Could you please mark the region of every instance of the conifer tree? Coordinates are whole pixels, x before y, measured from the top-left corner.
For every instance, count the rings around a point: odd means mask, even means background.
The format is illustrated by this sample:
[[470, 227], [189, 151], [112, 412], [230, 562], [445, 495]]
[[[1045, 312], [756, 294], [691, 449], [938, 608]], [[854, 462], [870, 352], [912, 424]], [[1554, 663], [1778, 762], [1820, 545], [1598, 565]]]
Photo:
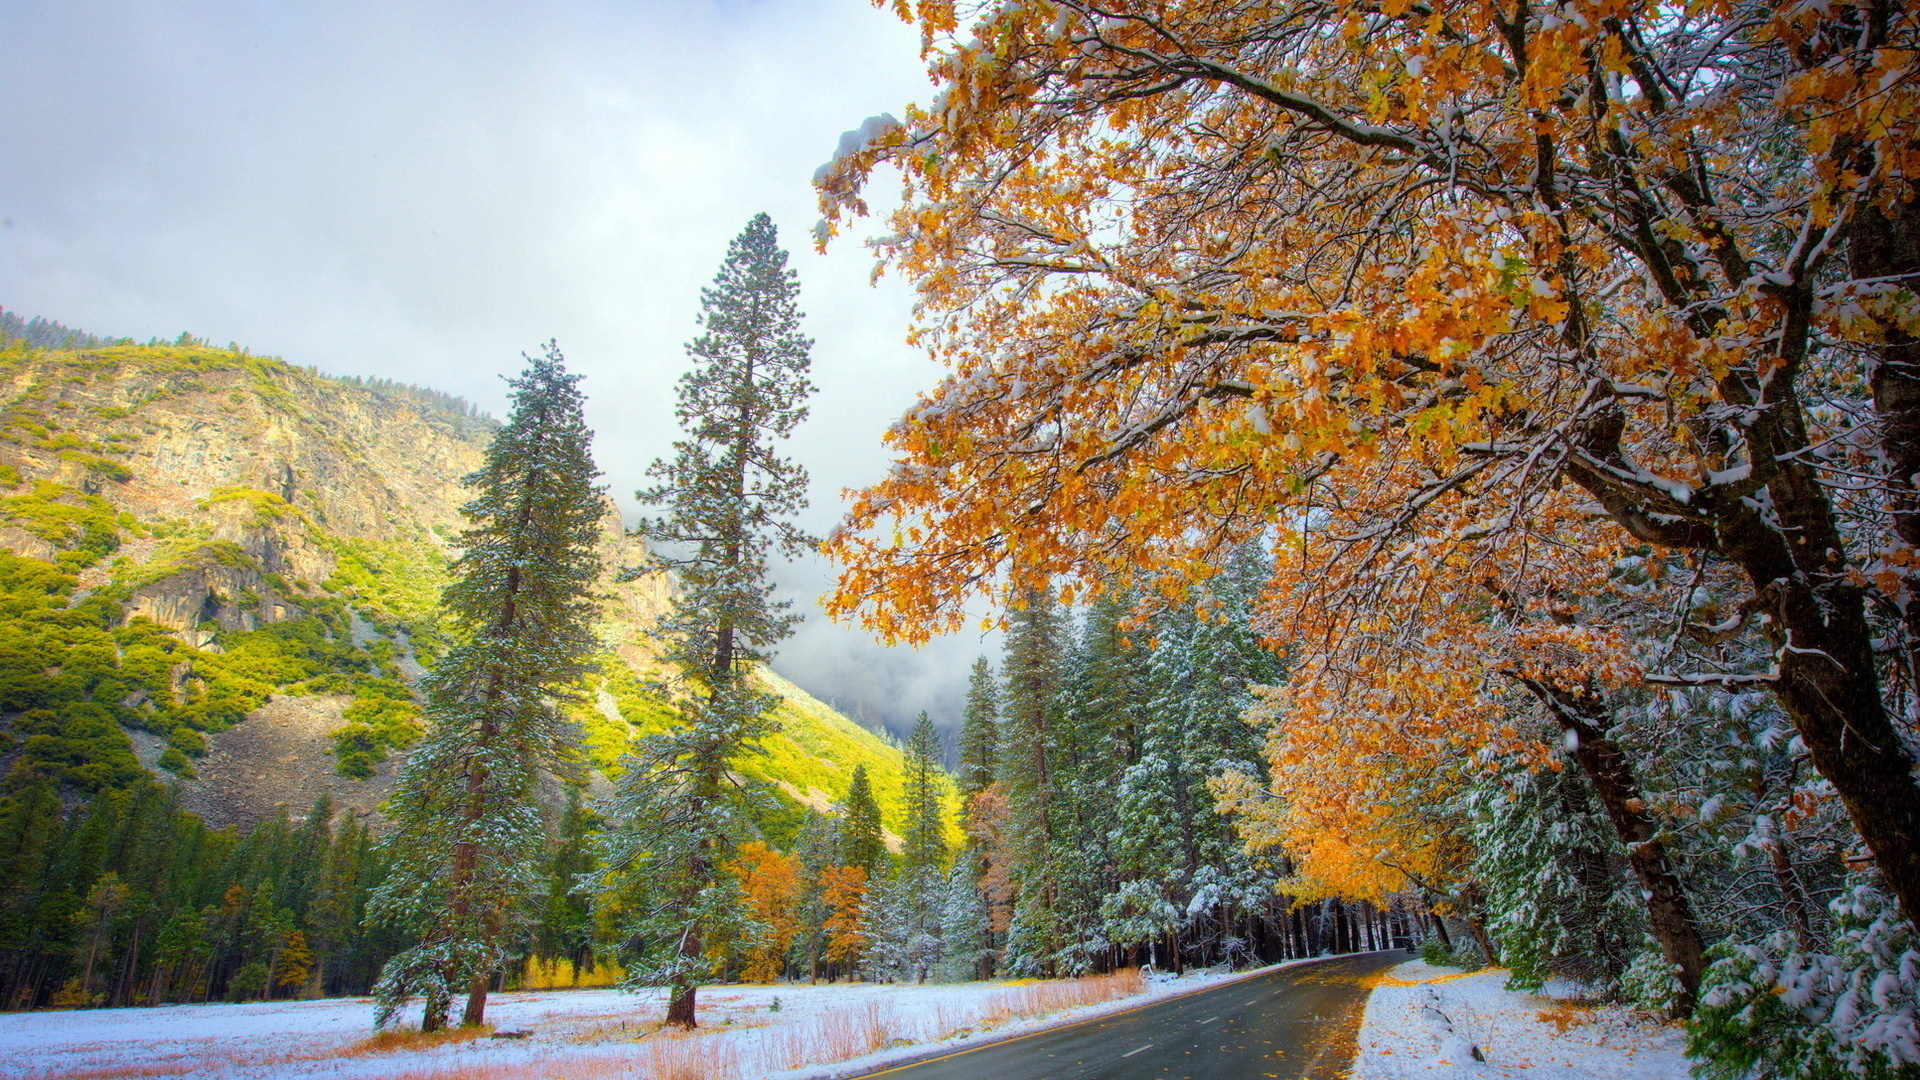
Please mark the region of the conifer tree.
[[1066, 640], [1065, 616], [1050, 589], [1031, 591], [1010, 612], [1004, 669], [1004, 751], [1001, 764], [1010, 814], [1010, 849], [1018, 880], [1014, 912], [1007, 943], [1006, 968], [1021, 976], [1052, 975], [1061, 935], [1056, 909], [1058, 886], [1052, 859], [1054, 855], [1057, 747], [1056, 734]]
[[949, 982], [990, 978], [993, 954], [989, 911], [979, 885], [984, 869], [979, 855], [969, 848], [955, 859], [954, 865], [947, 877], [941, 921], [941, 977]]
[[410, 756], [391, 802], [393, 869], [375, 898], [378, 913], [423, 935], [418, 944], [389, 960], [376, 988], [382, 1025], [414, 994], [425, 999], [424, 1031], [443, 1027], [453, 993], [467, 993], [464, 1024], [482, 1023], [489, 984], [504, 962], [538, 880], [544, 829], [533, 788], [543, 773], [570, 776], [577, 770], [578, 729], [554, 704], [590, 670], [596, 602], [592, 587], [602, 569], [596, 550], [606, 504], [591, 457], [578, 383], [554, 343], [509, 384], [512, 409], [479, 470], [464, 479], [477, 495], [463, 509], [471, 523], [441, 602], [459, 641], [425, 681], [429, 728]]
[[930, 872], [937, 877], [946, 861], [947, 849], [945, 835], [945, 799], [940, 782], [943, 771], [941, 766], [942, 748], [939, 734], [925, 711], [919, 715], [907, 747], [905, 790], [905, 830], [902, 867], [904, 877], [914, 877]]
[[963, 804], [996, 780], [999, 697], [987, 657], [978, 657], [971, 670], [959, 746], [959, 786]]
[[867, 871], [869, 879], [877, 878], [886, 861], [886, 850], [883, 838], [880, 812], [872, 791], [870, 776], [864, 764], [857, 764], [851, 778], [836, 841], [836, 865], [860, 867]]
[[656, 461], [649, 473], [658, 483], [637, 495], [663, 513], [639, 524], [657, 563], [676, 572], [680, 593], [658, 631], [685, 723], [645, 741], [629, 761], [609, 811], [619, 825], [609, 837], [605, 882], [625, 881], [645, 894], [631, 899], [638, 914], [627, 930], [635, 952], [629, 984], [670, 988], [668, 1024], [694, 1027], [696, 991], [714, 972], [707, 941], [730, 933], [739, 918], [738, 889], [723, 867], [746, 833], [733, 764], [777, 727], [769, 713], [776, 699], [750, 677], [795, 621], [771, 595], [767, 560], [775, 551], [794, 556], [812, 544], [790, 521], [805, 505], [806, 472], [775, 450], [805, 416], [810, 341], [800, 333], [796, 281], [769, 217], [759, 213], [732, 243], [713, 285], [702, 292], [702, 333], [687, 346], [695, 366], [680, 379], [676, 413], [684, 433], [671, 460]]

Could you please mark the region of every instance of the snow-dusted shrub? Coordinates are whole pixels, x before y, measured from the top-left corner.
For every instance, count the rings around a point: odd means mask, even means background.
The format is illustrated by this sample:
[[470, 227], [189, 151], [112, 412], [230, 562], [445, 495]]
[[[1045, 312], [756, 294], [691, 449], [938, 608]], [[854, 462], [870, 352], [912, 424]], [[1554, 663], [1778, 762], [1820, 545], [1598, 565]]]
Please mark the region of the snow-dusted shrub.
[[1753, 1077], [1829, 1080], [1859, 1076], [1871, 1080], [1917, 1080], [1920, 1076], [1920, 998], [1920, 959], [1912, 926], [1901, 917], [1896, 902], [1870, 883], [1857, 879], [1828, 906], [1837, 923], [1830, 953], [1802, 952], [1784, 930], [1757, 944], [1716, 948], [1689, 1038], [1688, 1052], [1699, 1060], [1694, 1073], [1703, 1080], [1744, 1080]]
[[1477, 784], [1463, 799], [1478, 852], [1473, 867], [1485, 887], [1489, 934], [1499, 942], [1502, 964], [1509, 969], [1511, 989], [1537, 990], [1553, 977], [1569, 978], [1604, 996], [1620, 992], [1619, 983], [1643, 931], [1645, 915], [1621, 845], [1578, 770], [1570, 766], [1558, 769], [1509, 768], [1496, 783]]
[[1621, 998], [1651, 1012], [1670, 1013], [1675, 1000], [1681, 992], [1680, 966], [1668, 961], [1656, 940], [1650, 935], [1646, 935], [1638, 952], [1618, 980], [1618, 993]]

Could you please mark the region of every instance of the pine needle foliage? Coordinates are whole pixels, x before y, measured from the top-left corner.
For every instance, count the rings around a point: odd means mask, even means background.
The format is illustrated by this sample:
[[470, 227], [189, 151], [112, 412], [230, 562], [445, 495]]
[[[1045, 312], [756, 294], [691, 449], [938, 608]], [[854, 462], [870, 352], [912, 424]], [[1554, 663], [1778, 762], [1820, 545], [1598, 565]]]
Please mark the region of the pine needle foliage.
[[553, 343], [510, 383], [512, 409], [479, 470], [464, 479], [477, 496], [463, 508], [471, 522], [442, 601], [458, 642], [425, 682], [429, 728], [408, 761], [391, 802], [393, 871], [375, 898], [376, 913], [421, 933], [420, 943], [389, 960], [376, 987], [382, 1026], [414, 995], [425, 999], [424, 1031], [443, 1027], [453, 993], [468, 992], [465, 1024], [483, 1020], [486, 991], [525, 918], [528, 898], [542, 887], [539, 870], [544, 827], [533, 789], [543, 773], [575, 778], [581, 734], [555, 705], [588, 674], [597, 646], [592, 626], [598, 607], [593, 585], [602, 569], [596, 550], [606, 503], [590, 453], [581, 392]]
[[971, 670], [959, 746], [959, 785], [963, 803], [995, 781], [999, 756], [998, 739], [999, 696], [988, 659], [982, 656], [977, 658]]
[[907, 768], [905, 797], [906, 817], [903, 845], [903, 874], [910, 878], [929, 873], [936, 877], [943, 874], [947, 858], [945, 797], [942, 787], [944, 750], [939, 735], [927, 713], [923, 711], [918, 718], [907, 748]]
[[813, 545], [789, 520], [805, 506], [806, 471], [775, 451], [806, 415], [811, 341], [799, 332], [798, 283], [769, 216], [760, 213], [732, 243], [713, 285], [702, 292], [701, 334], [686, 347], [695, 365], [679, 380], [677, 416], [684, 432], [671, 459], [656, 462], [648, 473], [658, 482], [637, 496], [662, 512], [639, 523], [657, 566], [674, 571], [680, 592], [658, 633], [685, 723], [643, 741], [630, 757], [608, 812], [618, 824], [608, 838], [606, 868], [599, 880], [613, 904], [626, 910], [630, 985], [671, 988], [667, 1023], [692, 1028], [697, 987], [715, 975], [713, 942], [738, 937], [738, 887], [724, 866], [747, 833], [746, 794], [733, 765], [778, 727], [771, 714], [777, 700], [752, 678], [753, 670], [796, 621], [772, 595], [767, 562], [772, 553], [797, 554]]

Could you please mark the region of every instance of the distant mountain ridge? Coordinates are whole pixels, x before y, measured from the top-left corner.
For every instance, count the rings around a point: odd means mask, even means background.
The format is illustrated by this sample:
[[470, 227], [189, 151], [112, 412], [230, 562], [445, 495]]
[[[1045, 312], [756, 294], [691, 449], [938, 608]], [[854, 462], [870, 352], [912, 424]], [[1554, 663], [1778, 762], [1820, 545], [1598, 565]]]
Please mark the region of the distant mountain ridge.
[[[125, 786], [147, 773], [183, 784], [187, 805], [217, 824], [253, 822], [283, 804], [299, 815], [321, 795], [368, 813], [390, 789], [398, 758], [420, 725], [411, 685], [445, 645], [435, 609], [463, 522], [461, 478], [478, 465], [495, 423], [462, 399], [385, 380], [337, 379], [236, 348], [216, 349], [185, 335], [175, 344], [106, 343], [49, 322], [80, 348], [39, 348], [22, 332], [0, 346], [0, 772], [9, 788], [50, 776], [75, 793]], [[782, 793], [768, 826], [792, 825], [802, 804], [822, 807], [843, 797], [853, 765], [867, 764], [889, 825], [898, 829], [902, 751], [768, 672], [786, 729], [741, 768]], [[645, 631], [666, 608], [670, 584], [658, 574], [619, 584], [609, 573], [603, 626], [609, 660], [575, 712], [588, 733], [587, 756], [602, 770], [613, 769], [630, 736], [671, 722], [672, 707], [645, 687], [654, 661]], [[642, 561], [609, 502], [602, 549], [610, 568]]]

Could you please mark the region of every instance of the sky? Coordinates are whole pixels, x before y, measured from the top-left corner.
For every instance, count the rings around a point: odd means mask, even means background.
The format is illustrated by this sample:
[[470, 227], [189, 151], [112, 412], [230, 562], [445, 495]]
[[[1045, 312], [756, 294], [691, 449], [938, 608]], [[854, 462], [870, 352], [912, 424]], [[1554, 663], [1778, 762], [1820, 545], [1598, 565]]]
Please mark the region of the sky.
[[[734, 235], [760, 210], [773, 216], [798, 273], [819, 390], [789, 452], [812, 471], [812, 506], [801, 525], [820, 535], [839, 519], [842, 490], [876, 481], [887, 464], [881, 433], [940, 372], [904, 341], [912, 295], [896, 276], [869, 283], [874, 264], [856, 230], [816, 255], [809, 234], [819, 215], [809, 180], [848, 128], [931, 96], [914, 30], [863, 0], [553, 0], [535, 5], [466, 0], [297, 3], [11, 0], [0, 7], [8, 70], [0, 92], [0, 306], [104, 336], [173, 337], [183, 332], [337, 374], [378, 375], [442, 389], [504, 413], [503, 376], [551, 337], [583, 376], [601, 470], [628, 515], [648, 462], [671, 451], [673, 387], [706, 285]], [[817, 560], [779, 568], [780, 585], [809, 617], [775, 659], [775, 669], [857, 718], [905, 732], [922, 708], [944, 726], [957, 725], [970, 661], [998, 644], [973, 632], [917, 650], [882, 648], [859, 629], [830, 624], [815, 606], [833, 571]]]

